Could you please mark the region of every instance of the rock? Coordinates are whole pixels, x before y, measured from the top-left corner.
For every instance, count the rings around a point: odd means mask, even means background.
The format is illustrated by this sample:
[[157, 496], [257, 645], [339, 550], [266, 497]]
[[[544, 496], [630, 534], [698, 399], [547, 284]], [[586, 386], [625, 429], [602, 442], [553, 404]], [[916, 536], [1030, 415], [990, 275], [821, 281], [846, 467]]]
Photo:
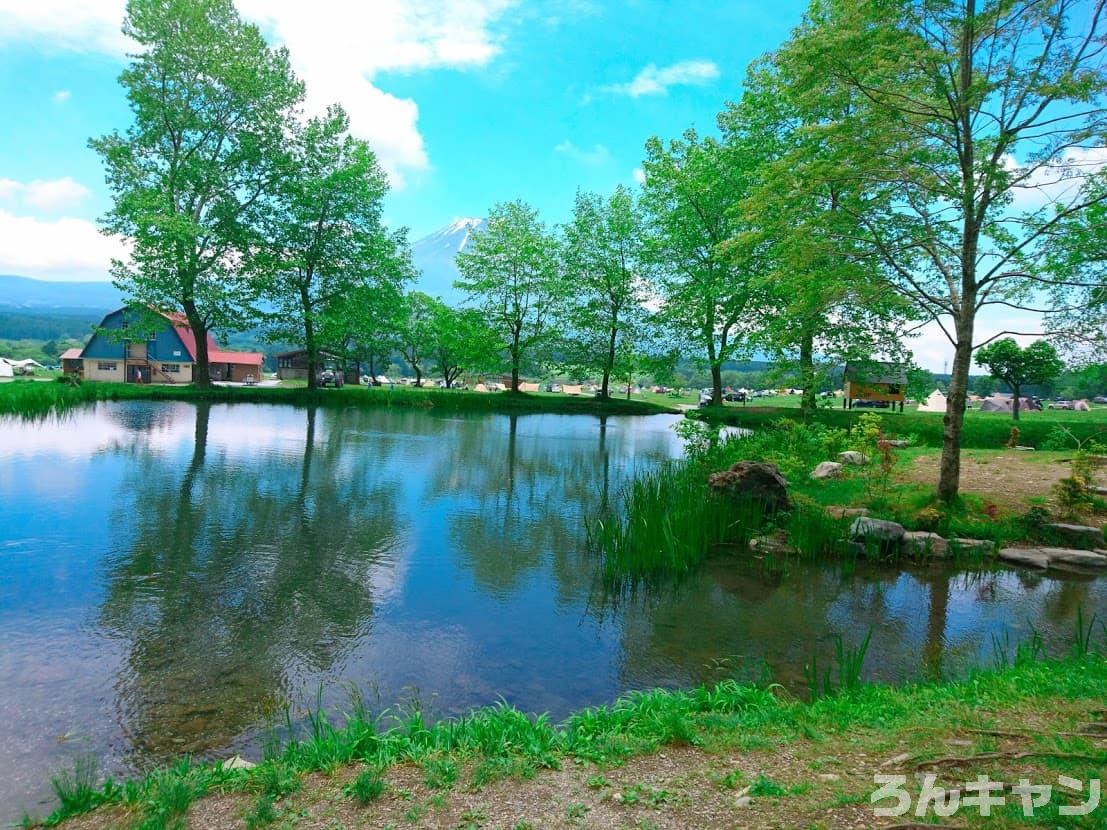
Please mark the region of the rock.
[[1107, 486], [1092, 486], [1089, 490], [1095, 495], [1103, 497], [1107, 497]]
[[841, 776], [835, 773], [820, 773], [817, 777], [823, 781], [829, 782], [840, 781]]
[[1036, 451], [1037, 450], [1033, 447], [1021, 445], [1017, 445], [1013, 448], [1015, 451], [1030, 452]]
[[842, 473], [843, 465], [836, 462], [826, 461], [818, 464], [815, 469], [811, 472], [810, 476], [812, 479], [821, 480], [840, 477]]
[[748, 547], [751, 551], [758, 552], [790, 554], [796, 552], [795, 548], [790, 544], [786, 531], [778, 531], [770, 535], [754, 538], [749, 541]]
[[235, 755], [221, 763], [224, 770], [245, 770], [254, 768], [256, 764], [243, 758], [239, 755]]
[[1004, 548], [999, 551], [998, 555], [1001, 560], [1015, 564], [1041, 569], [1048, 569], [1049, 561], [1047, 556], [1034, 548]]
[[1044, 547], [1037, 549], [1049, 559], [1050, 565], [1063, 564], [1097, 568], [1102, 567], [1107, 567], [1107, 557], [1093, 551], [1051, 547]]
[[839, 519], [869, 516], [869, 509], [861, 507], [830, 506], [825, 508], [825, 513], [832, 518]]
[[995, 543], [990, 540], [985, 540], [966, 538], [954, 538], [950, 543], [951, 549], [958, 554], [978, 555], [983, 556], [990, 555], [995, 552]]
[[883, 553], [887, 554], [898, 552], [902, 545], [906, 531], [902, 525], [894, 522], [866, 517], [858, 517], [850, 527], [850, 539], [856, 542], [863, 543], [867, 549], [875, 546]]
[[907, 553], [914, 556], [937, 558], [947, 558], [950, 552], [949, 543], [946, 539], [937, 533], [925, 531], [911, 531], [904, 534], [904, 546]]
[[911, 443], [905, 439], [891, 439], [883, 442], [889, 447], [894, 448], [907, 448]]
[[787, 483], [775, 465], [759, 462], [741, 461], [736, 463], [728, 470], [711, 474], [708, 479], [709, 488], [715, 493], [725, 495], [739, 502], [759, 504], [766, 513], [774, 513], [779, 510], [787, 510], [791, 506], [787, 491]]
[[1098, 548], [1104, 544], [1104, 534], [1102, 530], [1095, 527], [1064, 523], [1051, 523], [1044, 526], [1046, 533], [1063, 542], [1064, 544], [1082, 548]]
[[839, 453], [838, 458], [842, 464], [851, 465], [864, 465], [869, 463], [869, 458], [862, 453], [857, 451], [846, 451]]

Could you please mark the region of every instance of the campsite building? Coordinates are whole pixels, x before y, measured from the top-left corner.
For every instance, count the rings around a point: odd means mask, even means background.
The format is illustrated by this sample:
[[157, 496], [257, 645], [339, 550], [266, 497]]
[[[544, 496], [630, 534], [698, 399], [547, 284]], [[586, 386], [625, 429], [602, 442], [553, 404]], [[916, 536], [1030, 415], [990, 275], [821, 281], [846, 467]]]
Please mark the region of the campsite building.
[[82, 348], [69, 348], [59, 356], [61, 371], [67, 375], [79, 375], [83, 374], [83, 361], [81, 357]]
[[[281, 353], [276, 356], [278, 378], [282, 380], [306, 380], [308, 376], [308, 349], [300, 349], [292, 351]], [[356, 384], [360, 383], [360, 376], [357, 366], [347, 366], [345, 360], [329, 352], [321, 350], [318, 353], [318, 361], [317, 370], [342, 368], [345, 383]]]
[[895, 364], [883, 363], [847, 364], [844, 373], [844, 390], [843, 407], [852, 409], [855, 401], [886, 402], [894, 408], [897, 401], [902, 412], [906, 396], [907, 379], [906, 368]]
[[[95, 334], [75, 358], [69, 351], [63, 356], [74, 369], [79, 360], [81, 374], [85, 380], [139, 383], [189, 383], [193, 381], [196, 358], [196, 338], [182, 313], [157, 313], [154, 318], [160, 318], [161, 325], [149, 326], [149, 315], [142, 315], [126, 307], [110, 313], [104, 318]], [[225, 351], [208, 333], [207, 342], [210, 377], [214, 380], [245, 381], [249, 378], [260, 379], [264, 357], [261, 353]], [[127, 336], [132, 329], [136, 336]]]

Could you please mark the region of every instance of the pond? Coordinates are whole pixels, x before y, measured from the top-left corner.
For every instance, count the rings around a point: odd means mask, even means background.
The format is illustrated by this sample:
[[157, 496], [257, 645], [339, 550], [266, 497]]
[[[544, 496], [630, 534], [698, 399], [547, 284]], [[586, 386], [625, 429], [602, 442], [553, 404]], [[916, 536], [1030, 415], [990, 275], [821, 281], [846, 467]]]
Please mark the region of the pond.
[[376, 707], [418, 700], [431, 715], [453, 714], [499, 700], [557, 717], [636, 688], [689, 685], [734, 675], [772, 678], [800, 692], [812, 653], [829, 654], [836, 634], [855, 644], [874, 630], [865, 676], [890, 681], [960, 672], [992, 658], [993, 636], [1019, 640], [1033, 628], [1056, 650], [1071, 642], [1076, 611], [1107, 609], [1107, 580], [997, 569], [957, 574], [945, 567], [844, 569], [835, 563], [791, 563], [784, 572], [721, 558], [677, 585], [613, 603], [598, 593], [595, 562], [587, 552], [585, 524], [613, 503], [629, 475], [680, 455], [673, 417], [450, 415], [406, 411], [129, 402], [99, 405], [48, 421], [0, 420], [0, 710], [5, 738], [0, 743], [0, 822], [50, 810], [49, 776], [82, 755], [95, 755], [107, 772], [131, 773], [186, 752], [209, 757], [253, 751], [268, 717], [287, 703], [323, 702], [337, 712], [355, 687]]

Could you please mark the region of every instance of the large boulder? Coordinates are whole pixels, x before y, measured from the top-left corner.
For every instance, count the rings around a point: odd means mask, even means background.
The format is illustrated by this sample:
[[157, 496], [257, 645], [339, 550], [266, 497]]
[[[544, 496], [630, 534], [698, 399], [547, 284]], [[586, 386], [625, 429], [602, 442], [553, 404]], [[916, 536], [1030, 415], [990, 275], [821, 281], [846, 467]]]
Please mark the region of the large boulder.
[[987, 556], [994, 553], [996, 547], [995, 542], [988, 540], [959, 537], [951, 540], [950, 545], [953, 550], [960, 555], [979, 556]]
[[862, 517], [869, 515], [869, 509], [862, 507], [832, 506], [825, 507], [825, 513], [832, 518], [838, 519]]
[[1066, 545], [1074, 547], [1096, 549], [1104, 544], [1104, 531], [1095, 527], [1065, 523], [1051, 523], [1045, 525], [1044, 529], [1047, 535]]
[[846, 465], [854, 465], [858, 466], [868, 464], [870, 459], [862, 453], [857, 451], [847, 451], [839, 453], [838, 458], [839, 462]]
[[945, 558], [949, 556], [950, 550], [949, 542], [939, 534], [927, 531], [910, 531], [905, 533], [903, 539], [905, 551], [910, 555], [918, 557]]
[[830, 461], [825, 461], [818, 464], [814, 470], [810, 473], [810, 478], [817, 480], [822, 480], [834, 478], [839, 478], [842, 474], [843, 465], [839, 463]]
[[1005, 562], [1043, 570], [1049, 567], [1049, 558], [1037, 548], [1003, 548], [998, 552], [998, 557]]
[[850, 528], [850, 541], [864, 545], [867, 552], [875, 549], [886, 555], [898, 553], [902, 547], [906, 531], [903, 526], [895, 522], [867, 517], [858, 517], [852, 524]]
[[789, 509], [791, 505], [787, 492], [787, 482], [775, 465], [760, 462], [740, 461], [727, 470], [710, 474], [708, 484], [711, 491], [739, 502], [759, 504], [766, 513]]

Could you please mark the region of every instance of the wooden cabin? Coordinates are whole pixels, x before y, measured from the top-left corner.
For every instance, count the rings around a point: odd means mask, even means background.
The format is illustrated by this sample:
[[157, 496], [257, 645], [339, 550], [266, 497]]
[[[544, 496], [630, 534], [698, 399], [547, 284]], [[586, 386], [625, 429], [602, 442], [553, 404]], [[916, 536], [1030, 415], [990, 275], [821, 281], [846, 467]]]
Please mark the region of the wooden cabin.
[[855, 403], [860, 401], [882, 403], [887, 403], [894, 410], [897, 402], [902, 413], [906, 399], [907, 377], [906, 368], [900, 365], [889, 363], [870, 362], [863, 364], [847, 364], [844, 373], [844, 389], [843, 408], [853, 409]]

